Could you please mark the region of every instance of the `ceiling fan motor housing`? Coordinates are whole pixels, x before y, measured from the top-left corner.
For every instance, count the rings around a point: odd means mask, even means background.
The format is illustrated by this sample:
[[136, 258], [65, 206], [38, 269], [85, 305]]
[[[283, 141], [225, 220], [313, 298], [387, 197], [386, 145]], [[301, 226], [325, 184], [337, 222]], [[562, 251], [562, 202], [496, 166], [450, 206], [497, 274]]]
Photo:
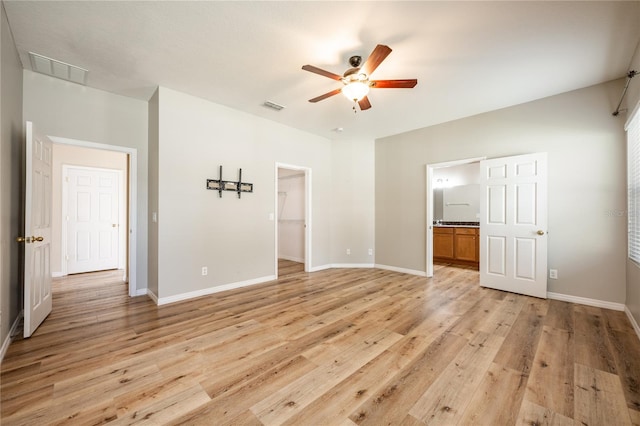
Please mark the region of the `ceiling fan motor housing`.
[[362, 62], [362, 57], [360, 56], [351, 56], [349, 59], [349, 64], [354, 68], [359, 68]]

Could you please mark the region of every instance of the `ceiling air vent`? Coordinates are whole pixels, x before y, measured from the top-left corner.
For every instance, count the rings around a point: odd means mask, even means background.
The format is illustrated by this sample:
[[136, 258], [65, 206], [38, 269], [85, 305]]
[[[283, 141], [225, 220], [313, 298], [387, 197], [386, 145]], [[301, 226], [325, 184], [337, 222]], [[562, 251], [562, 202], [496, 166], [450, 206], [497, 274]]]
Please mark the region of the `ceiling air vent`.
[[266, 107], [273, 109], [277, 111], [280, 111], [285, 108], [285, 106], [266, 100], [263, 105]]
[[58, 78], [83, 85], [86, 85], [88, 70], [72, 65], [50, 58], [31, 52], [29, 52], [32, 70], [37, 72]]

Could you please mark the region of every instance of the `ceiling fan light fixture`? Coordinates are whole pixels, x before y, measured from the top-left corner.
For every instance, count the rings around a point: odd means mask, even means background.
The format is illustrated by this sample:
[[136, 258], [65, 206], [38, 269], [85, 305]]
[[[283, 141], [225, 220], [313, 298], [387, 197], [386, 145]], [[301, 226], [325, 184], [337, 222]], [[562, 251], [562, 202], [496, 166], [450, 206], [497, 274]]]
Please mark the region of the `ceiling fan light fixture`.
[[370, 86], [369, 86], [368, 82], [358, 81], [353, 81], [348, 83], [342, 88], [342, 92], [345, 97], [350, 100], [356, 102], [360, 101], [363, 98], [369, 93]]

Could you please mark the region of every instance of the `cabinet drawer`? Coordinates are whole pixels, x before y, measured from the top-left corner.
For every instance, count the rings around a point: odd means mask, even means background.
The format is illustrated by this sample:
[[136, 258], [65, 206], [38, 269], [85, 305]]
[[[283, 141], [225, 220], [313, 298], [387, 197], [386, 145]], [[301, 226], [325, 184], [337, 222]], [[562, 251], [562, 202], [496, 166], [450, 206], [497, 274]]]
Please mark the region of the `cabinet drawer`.
[[477, 229], [475, 228], [455, 228], [455, 230], [456, 234], [463, 235], [476, 235], [477, 233]]
[[453, 234], [454, 232], [454, 228], [450, 227], [433, 227], [433, 230], [434, 234]]

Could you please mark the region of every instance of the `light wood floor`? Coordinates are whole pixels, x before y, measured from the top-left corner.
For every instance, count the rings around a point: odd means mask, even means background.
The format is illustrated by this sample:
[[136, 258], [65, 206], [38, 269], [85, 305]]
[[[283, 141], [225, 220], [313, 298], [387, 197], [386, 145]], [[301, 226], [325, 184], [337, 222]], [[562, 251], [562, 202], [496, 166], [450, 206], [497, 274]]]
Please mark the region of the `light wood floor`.
[[537, 299], [480, 288], [476, 271], [439, 266], [433, 280], [379, 269], [335, 269], [306, 274], [298, 266], [283, 261], [280, 280], [157, 308], [147, 297], [129, 298], [118, 273], [96, 273], [55, 280], [54, 310], [32, 338], [13, 342], [2, 365], [1, 405], [2, 425], [181, 424], [224, 425], [228, 424], [353, 425], [514, 425], [617, 425], [640, 424], [640, 343], [624, 313], [561, 302]]

